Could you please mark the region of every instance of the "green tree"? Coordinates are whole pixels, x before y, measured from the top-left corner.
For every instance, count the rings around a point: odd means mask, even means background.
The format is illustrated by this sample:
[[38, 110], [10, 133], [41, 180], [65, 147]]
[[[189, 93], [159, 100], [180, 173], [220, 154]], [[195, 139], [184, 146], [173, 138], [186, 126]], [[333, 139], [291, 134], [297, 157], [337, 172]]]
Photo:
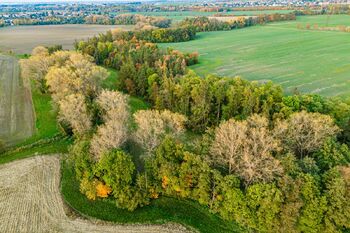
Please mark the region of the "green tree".
[[342, 232], [346, 228], [350, 229], [350, 221], [349, 223], [350, 216], [349, 191], [345, 181], [338, 167], [334, 167], [325, 173], [324, 178], [325, 185], [326, 189], [324, 194], [327, 200], [327, 208], [324, 219], [325, 229], [326, 232]]
[[147, 202], [146, 194], [141, 192], [135, 184], [136, 182], [135, 170], [135, 166], [130, 156], [122, 151], [118, 150], [112, 150], [112, 151], [103, 155], [101, 159], [98, 163], [96, 169], [96, 176], [98, 177], [107, 185], [112, 188], [112, 194], [116, 200], [116, 204], [118, 208], [123, 208], [127, 209], [131, 211], [135, 209], [139, 206], [141, 206]]
[[259, 183], [248, 187], [246, 196], [247, 204], [252, 214], [251, 217], [253, 219], [253, 223], [252, 228], [260, 232], [271, 232], [276, 231], [279, 227], [278, 216], [281, 210], [281, 206], [283, 201], [283, 197], [281, 191], [273, 184], [269, 184]]
[[280, 222], [279, 227], [279, 232], [286, 232], [295, 233], [299, 232], [297, 228], [297, 224], [300, 213], [301, 208], [303, 205], [303, 201], [301, 197], [301, 187], [302, 181], [299, 177], [293, 178], [288, 175], [286, 175], [280, 178], [278, 182], [278, 187], [281, 191], [283, 196], [283, 202], [281, 206], [281, 211], [279, 215]]
[[325, 171], [329, 169], [338, 165], [345, 165], [350, 163], [350, 151], [347, 145], [338, 143], [338, 142], [333, 139], [328, 139], [330, 140], [327, 140], [319, 151], [313, 154], [313, 155], [316, 160], [319, 167], [324, 171]]
[[322, 228], [322, 221], [324, 213], [326, 209], [326, 199], [321, 196], [319, 187], [315, 179], [312, 175], [308, 174], [303, 174], [301, 177], [303, 181], [301, 189], [301, 196], [304, 203], [301, 212], [298, 222], [298, 229], [302, 232], [307, 232], [314, 233], [321, 232]]

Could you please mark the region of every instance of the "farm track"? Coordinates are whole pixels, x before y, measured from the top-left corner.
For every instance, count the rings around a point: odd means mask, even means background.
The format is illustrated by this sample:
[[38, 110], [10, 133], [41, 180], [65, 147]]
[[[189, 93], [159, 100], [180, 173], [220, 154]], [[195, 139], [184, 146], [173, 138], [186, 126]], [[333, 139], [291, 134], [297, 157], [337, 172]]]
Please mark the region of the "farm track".
[[188, 232], [185, 228], [180, 225], [171, 224], [163, 225], [118, 225], [102, 222], [94, 222], [80, 218], [72, 219], [65, 214], [65, 207], [59, 190], [60, 180], [60, 162], [58, 156], [39, 156], [26, 159], [20, 160], [0, 166], [0, 232], [10, 233], [14, 232], [18, 233], [65, 232], [73, 233], [78, 232], [92, 232], [96, 233], [103, 232], [127, 233], [136, 232], [144, 233], [171, 232], [177, 233]]
[[14, 57], [8, 56], [0, 55], [0, 139], [2, 139], [6, 142], [11, 144], [19, 141], [31, 136], [34, 131], [34, 116], [33, 109], [30, 86], [29, 82], [20, 78], [20, 70], [18, 62]]

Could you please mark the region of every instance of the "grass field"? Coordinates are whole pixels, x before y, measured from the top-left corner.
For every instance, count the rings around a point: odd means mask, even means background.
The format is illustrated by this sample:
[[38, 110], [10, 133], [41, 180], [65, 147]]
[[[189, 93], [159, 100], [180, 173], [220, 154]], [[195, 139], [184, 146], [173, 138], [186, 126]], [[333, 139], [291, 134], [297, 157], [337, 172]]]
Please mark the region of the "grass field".
[[191, 67], [202, 76], [211, 73], [227, 76], [234, 76], [239, 75], [248, 80], [258, 80], [262, 81], [271, 80], [282, 85], [289, 94], [295, 88], [304, 93], [315, 93], [327, 96], [350, 96], [350, 62], [349, 58], [350, 50], [350, 33], [339, 32], [303, 30], [297, 29], [298, 22], [303, 25], [316, 23], [320, 26], [330, 25], [328, 26], [345, 25], [350, 25], [350, 15], [334, 15], [332, 16], [308, 16], [298, 17], [297, 21], [282, 22], [223, 32], [217, 32], [199, 33], [197, 39], [189, 42], [170, 44], [162, 44], [163, 47], [171, 47], [184, 51], [198, 51], [200, 55], [200, 64]]
[[120, 25], [116, 26], [110, 25], [43, 25], [41, 26], [21, 26], [0, 28], [0, 50], [11, 50], [16, 53], [30, 53], [35, 46], [42, 45], [47, 46], [51, 45], [60, 44], [66, 49], [71, 49], [75, 40], [84, 39], [91, 37], [100, 33], [104, 33], [109, 30], [117, 27], [120, 28], [129, 29], [133, 26], [124, 26]]
[[[207, 16], [211, 16], [218, 13], [219, 12], [207, 12], [187, 11], [183, 11], [167, 12], [163, 12], [159, 11], [161, 12], [134, 12], [131, 14], [139, 14], [153, 16], [163, 16], [171, 19], [175, 21], [180, 21], [188, 17]], [[237, 16], [244, 15], [250, 15], [250, 16], [262, 14], [283, 13], [288, 13], [292, 11], [290, 10], [269, 10], [265, 11], [241, 11], [223, 12], [220, 14], [232, 14]]]
[[14, 144], [31, 136], [34, 132], [34, 117], [31, 93], [29, 81], [24, 80], [20, 76], [20, 70], [18, 60], [11, 56], [0, 55], [0, 139], [4, 141], [8, 144]]

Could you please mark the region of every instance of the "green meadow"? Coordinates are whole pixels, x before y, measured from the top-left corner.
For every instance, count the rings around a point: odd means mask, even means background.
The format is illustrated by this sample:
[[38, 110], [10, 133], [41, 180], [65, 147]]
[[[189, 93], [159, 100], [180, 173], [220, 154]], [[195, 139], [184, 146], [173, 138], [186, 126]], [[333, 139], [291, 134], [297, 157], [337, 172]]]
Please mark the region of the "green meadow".
[[188, 42], [169, 44], [162, 44], [163, 47], [172, 47], [179, 50], [191, 52], [196, 51], [200, 54], [199, 64], [191, 67], [194, 71], [203, 76], [212, 73], [224, 76], [240, 76], [248, 80], [271, 81], [281, 84], [285, 89], [287, 93], [297, 90], [304, 93], [315, 93], [327, 96], [350, 96], [350, 33], [334, 31], [322, 31], [298, 29], [297, 24], [306, 25], [332, 26], [343, 25], [350, 26], [350, 15], [333, 15], [331, 16], [301, 16], [295, 21], [281, 22], [229, 31], [198, 33], [198, 39]]

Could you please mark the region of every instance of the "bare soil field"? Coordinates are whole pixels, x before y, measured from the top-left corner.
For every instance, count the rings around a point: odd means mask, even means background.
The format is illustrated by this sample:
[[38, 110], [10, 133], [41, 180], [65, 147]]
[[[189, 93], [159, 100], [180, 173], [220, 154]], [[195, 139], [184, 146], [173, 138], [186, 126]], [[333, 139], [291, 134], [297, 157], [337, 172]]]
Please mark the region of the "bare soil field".
[[73, 48], [73, 44], [75, 40], [84, 39], [91, 37], [100, 33], [104, 33], [109, 30], [116, 28], [122, 28], [128, 30], [132, 28], [132, 26], [127, 26], [99, 25], [80, 25], [49, 25], [27, 26], [19, 26], [0, 28], [0, 50], [6, 51], [11, 50], [17, 54], [30, 53], [34, 47], [39, 45], [48, 46], [58, 44], [63, 45], [64, 49], [69, 49]]
[[67, 216], [65, 210], [66, 209], [59, 191], [60, 179], [60, 162], [58, 156], [38, 156], [27, 159], [20, 160], [0, 166], [0, 232], [12, 233], [13, 232], [29, 233], [67, 232], [71, 233], [78, 232], [84, 232], [105, 233], [110, 232], [119, 233], [129, 233], [133, 232], [144, 233], [165, 233], [169, 232], [176, 233], [188, 232], [183, 226], [174, 224], [158, 225], [118, 225], [102, 222], [93, 222], [89, 220], [78, 218], [73, 219]]
[[23, 80], [20, 76], [20, 70], [18, 62], [16, 58], [9, 56], [0, 55], [0, 139], [1, 139], [8, 143], [13, 143], [24, 139], [31, 136], [34, 131], [34, 117], [30, 85], [27, 81]]

